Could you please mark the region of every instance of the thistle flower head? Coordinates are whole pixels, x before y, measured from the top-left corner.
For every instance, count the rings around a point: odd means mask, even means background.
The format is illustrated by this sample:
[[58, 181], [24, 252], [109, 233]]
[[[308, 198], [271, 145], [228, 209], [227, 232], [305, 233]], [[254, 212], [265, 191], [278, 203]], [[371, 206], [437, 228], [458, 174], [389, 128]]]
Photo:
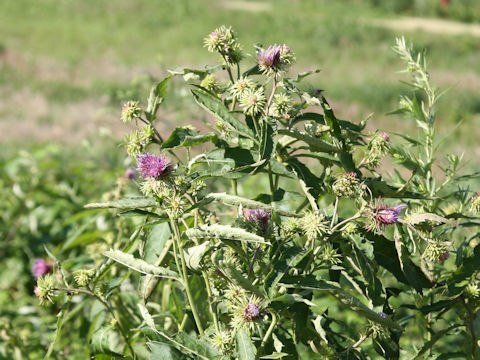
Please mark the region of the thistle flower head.
[[142, 135], [137, 131], [139, 130], [135, 130], [128, 134], [125, 138], [125, 144], [127, 153], [132, 156], [135, 156], [141, 153], [143, 149]]
[[142, 110], [139, 106], [139, 102], [137, 101], [129, 101], [123, 105], [122, 110], [121, 116], [121, 120], [125, 123], [131, 122], [131, 121], [140, 117], [142, 112]]
[[270, 109], [270, 115], [274, 117], [280, 118], [288, 116], [288, 115], [293, 108], [292, 103], [291, 104], [292, 100], [291, 97], [286, 94], [275, 94], [274, 96], [272, 105]]
[[316, 249], [315, 253], [319, 252], [318, 253], [318, 258], [324, 263], [330, 265], [330, 266], [339, 264], [341, 262], [340, 257], [340, 256], [330, 243], [326, 243], [321, 246], [321, 247]]
[[291, 50], [287, 45], [279, 45], [275, 44], [270, 46], [266, 49], [259, 49], [257, 55], [257, 61], [260, 69], [264, 74], [269, 75], [280, 72], [285, 70], [294, 62], [295, 58], [294, 54]]
[[244, 328], [250, 331], [254, 331], [254, 323], [261, 319], [264, 306], [261, 300], [257, 297], [252, 295], [249, 299], [244, 298], [238, 300], [232, 308], [232, 327], [236, 329]]
[[249, 90], [253, 90], [253, 91], [257, 88], [257, 84], [252, 80], [244, 77], [241, 77], [233, 83], [229, 89], [230, 94], [234, 97], [236, 98], [240, 98]]
[[240, 45], [237, 41], [236, 35], [231, 27], [221, 26], [214, 31], [209, 34], [204, 40], [204, 45], [208, 50], [210, 52], [219, 52], [227, 63], [231, 65], [240, 62], [243, 57], [243, 51]]
[[209, 339], [209, 341], [212, 345], [215, 348], [220, 351], [224, 354], [227, 354], [230, 350], [232, 343], [232, 336], [231, 332], [223, 330], [218, 331], [220, 332], [215, 332]]
[[201, 80], [200, 86], [212, 92], [216, 93], [219, 91], [219, 87], [217, 83], [215, 74], [209, 74], [207, 75], [206, 75], [202, 81]]
[[95, 274], [95, 270], [91, 269], [92, 270], [88, 270], [82, 269], [83, 270], [78, 270], [74, 272], [73, 276], [75, 281], [78, 286], [83, 287], [88, 285], [92, 279]]
[[207, 47], [208, 51], [211, 52], [217, 51], [222, 52], [226, 51], [234, 43], [235, 39], [235, 35], [231, 27], [227, 27], [223, 25], [216, 29], [207, 36], [204, 40], [204, 46]]
[[314, 212], [307, 212], [304, 216], [300, 221], [300, 226], [303, 232], [306, 236], [309, 241], [314, 241], [320, 236], [324, 235], [327, 231], [328, 227], [328, 223], [324, 215]]
[[338, 175], [333, 185], [332, 184], [332, 189], [335, 195], [339, 197], [351, 198], [355, 197], [359, 194], [360, 190], [359, 186], [360, 182], [356, 173], [354, 172], [346, 172]]
[[56, 282], [54, 277], [51, 273], [46, 275], [38, 278], [37, 281], [37, 285], [34, 289], [34, 293], [39, 299], [41, 305], [47, 302], [53, 302], [53, 298], [55, 294], [54, 291]]
[[476, 192], [474, 196], [471, 199], [471, 203], [470, 210], [475, 214], [480, 214], [480, 192]]
[[365, 226], [366, 230], [371, 231], [378, 232], [382, 232], [385, 226], [393, 224], [398, 222], [401, 210], [408, 206], [405, 204], [400, 204], [393, 207], [389, 207], [388, 205], [384, 205], [382, 201], [379, 199], [367, 209], [365, 215], [367, 222]]
[[449, 257], [449, 253], [448, 248], [445, 244], [438, 240], [431, 240], [428, 244], [424, 251], [422, 256], [428, 261], [435, 263], [442, 263], [446, 261]]
[[35, 279], [39, 278], [51, 272], [53, 268], [52, 264], [48, 262], [43, 259], [40, 258], [35, 260], [31, 270], [32, 274]]
[[126, 169], [124, 176], [127, 179], [132, 180], [136, 179], [137, 175], [137, 169], [132, 167], [130, 167]]
[[387, 314], [383, 312], [379, 312], [378, 315], [381, 317], [386, 319], [387, 317], [388, 319], [388, 315]]
[[144, 178], [152, 178], [157, 179], [169, 173], [169, 165], [168, 161], [166, 157], [160, 155], [156, 155], [148, 153], [138, 155], [137, 159], [138, 161], [138, 170]]
[[271, 217], [270, 213], [263, 209], [258, 209], [252, 210], [246, 209], [242, 209], [244, 217], [249, 221], [253, 221], [257, 223], [261, 231], [261, 232], [265, 233], [268, 231], [269, 225], [269, 221]]
[[367, 147], [368, 151], [367, 160], [367, 164], [373, 167], [377, 167], [379, 164], [381, 159], [387, 154], [390, 147], [389, 142], [391, 137], [386, 133], [377, 131], [371, 139]]
[[467, 296], [467, 297], [476, 299], [480, 297], [480, 289], [477, 282], [471, 282], [465, 287], [464, 291]]
[[253, 321], [258, 319], [261, 317], [261, 313], [262, 309], [261, 308], [258, 304], [254, 303], [248, 303], [245, 307], [243, 312], [245, 321]]
[[370, 321], [369, 320], [366, 329], [367, 333], [371, 333], [369, 334], [374, 338], [386, 338], [388, 335], [388, 330], [383, 326], [377, 323]]
[[255, 89], [248, 89], [244, 92], [240, 98], [240, 102], [239, 104], [245, 114], [249, 115], [254, 116], [262, 112], [266, 103], [266, 99], [263, 88], [259, 87], [261, 88]]

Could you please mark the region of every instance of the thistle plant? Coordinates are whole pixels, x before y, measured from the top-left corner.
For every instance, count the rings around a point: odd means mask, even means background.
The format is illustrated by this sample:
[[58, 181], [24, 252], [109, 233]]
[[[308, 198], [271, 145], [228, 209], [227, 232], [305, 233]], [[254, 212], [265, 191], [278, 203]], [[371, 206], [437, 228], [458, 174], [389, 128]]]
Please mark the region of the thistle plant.
[[[208, 35], [204, 42], [209, 52], [218, 53], [221, 63], [201, 70], [177, 69], [156, 85], [145, 102], [131, 100], [123, 109], [121, 119], [138, 125], [124, 143], [130, 164], [138, 164], [129, 194], [86, 206], [93, 209], [105, 208], [115, 212], [131, 232], [110, 243], [111, 249], [103, 252], [104, 261], [90, 270], [61, 267], [58, 281], [48, 274], [39, 278], [36, 293], [44, 301], [72, 301], [72, 295], [89, 298], [103, 309], [101, 324], [90, 324], [100, 339], [117, 339], [94, 347], [90, 355], [104, 354], [137, 359], [149, 358], [222, 359], [375, 359], [424, 358], [447, 352], [475, 360], [479, 355], [476, 325], [480, 247], [477, 243], [479, 196], [462, 187], [461, 180], [475, 177], [458, 173], [461, 158], [449, 155], [446, 167], [437, 167], [439, 143], [435, 131], [435, 106], [441, 94], [431, 85], [424, 54], [417, 55], [401, 38], [394, 47], [412, 77], [413, 95], [401, 97], [399, 112], [417, 124], [422, 134], [417, 138], [389, 135], [382, 130], [366, 131], [366, 122], [357, 123], [337, 118], [322, 91], [304, 91], [301, 81], [316, 71], [290, 76], [296, 55], [288, 45], [275, 45], [256, 49], [256, 57], [247, 58], [232, 28], [221, 26]], [[167, 136], [156, 127], [157, 114], [172, 81], [186, 82], [196, 103], [211, 116], [207, 120], [212, 132], [202, 133], [189, 126], [177, 127]], [[382, 171], [381, 162], [396, 162], [394, 175]], [[454, 203], [456, 212], [445, 212]]]

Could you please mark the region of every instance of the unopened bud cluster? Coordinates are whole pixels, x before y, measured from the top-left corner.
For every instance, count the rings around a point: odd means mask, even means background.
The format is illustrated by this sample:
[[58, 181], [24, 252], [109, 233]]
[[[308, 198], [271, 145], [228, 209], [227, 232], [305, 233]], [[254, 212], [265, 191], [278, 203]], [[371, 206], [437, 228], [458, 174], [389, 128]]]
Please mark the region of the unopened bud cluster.
[[390, 137], [387, 133], [383, 132], [379, 132], [377, 131], [370, 141], [367, 147], [368, 151], [367, 159], [366, 164], [371, 167], [374, 168], [378, 167], [383, 157], [388, 153], [389, 149], [389, 145]]
[[360, 182], [358, 175], [354, 172], [346, 172], [338, 175], [333, 185], [332, 184], [332, 189], [335, 195], [339, 197], [351, 198], [356, 197], [361, 193]]

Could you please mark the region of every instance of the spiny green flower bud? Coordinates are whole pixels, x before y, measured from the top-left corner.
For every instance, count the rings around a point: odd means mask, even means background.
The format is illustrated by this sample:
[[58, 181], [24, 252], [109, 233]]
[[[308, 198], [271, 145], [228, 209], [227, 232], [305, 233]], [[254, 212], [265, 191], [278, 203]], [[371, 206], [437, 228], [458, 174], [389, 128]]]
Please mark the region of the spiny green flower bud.
[[388, 335], [388, 330], [383, 326], [377, 323], [370, 321], [369, 320], [366, 329], [367, 333], [368, 333], [374, 338], [386, 338]]
[[163, 181], [157, 180], [154, 178], [146, 178], [144, 182], [141, 183], [140, 188], [141, 193], [146, 196], [149, 197], [158, 196], [156, 197], [162, 198], [167, 197], [171, 195], [169, 190], [165, 185]]
[[328, 223], [324, 215], [319, 213], [311, 212], [307, 212], [304, 216], [300, 221], [300, 226], [303, 232], [306, 236], [308, 240], [313, 242], [319, 237], [327, 233], [328, 227]]
[[477, 282], [472, 282], [468, 284], [464, 290], [465, 293], [467, 297], [475, 299], [478, 299], [480, 296], [480, 289]]
[[448, 247], [444, 244], [438, 240], [431, 240], [428, 244], [424, 251], [422, 256], [428, 261], [436, 263], [438, 262], [442, 263], [447, 260], [449, 256]]
[[400, 109], [407, 110], [405, 111], [413, 112], [413, 104], [411, 99], [405, 96], [401, 96], [399, 103], [399, 104]]
[[288, 234], [297, 233], [301, 231], [301, 223], [298, 218], [288, 218], [283, 225], [283, 229], [286, 234]]
[[315, 250], [314, 254], [318, 254], [318, 258], [324, 263], [331, 266], [339, 264], [341, 262], [340, 257], [340, 256], [331, 244], [327, 243], [316, 249]]
[[291, 97], [285, 94], [275, 94], [274, 96], [272, 105], [270, 109], [270, 115], [274, 117], [280, 118], [287, 117], [292, 109], [293, 109]]
[[377, 131], [370, 141], [367, 147], [368, 150], [367, 161], [366, 163], [372, 167], [377, 167], [380, 163], [381, 159], [388, 153], [390, 147], [389, 144], [390, 138], [388, 134], [384, 132]]
[[353, 222], [350, 222], [343, 228], [342, 233], [343, 236], [348, 237], [348, 236], [353, 235], [357, 232], [358, 228], [357, 224]]
[[95, 270], [91, 269], [92, 270], [87, 270], [83, 269], [81, 270], [75, 271], [73, 275], [75, 281], [78, 286], [83, 287], [87, 286], [90, 282], [95, 274]]
[[240, 106], [245, 114], [249, 115], [254, 116], [262, 112], [263, 112], [266, 101], [265, 95], [262, 87], [255, 90], [249, 89], [243, 93], [240, 99]]
[[121, 120], [125, 123], [131, 122], [131, 121], [140, 117], [142, 113], [142, 109], [138, 106], [140, 102], [136, 101], [129, 101], [123, 105], [121, 116]]
[[204, 39], [204, 46], [207, 47], [208, 51], [211, 52], [217, 51], [222, 53], [227, 52], [230, 47], [234, 44], [235, 40], [235, 35], [231, 27], [227, 27], [223, 25], [216, 29], [211, 33]]
[[230, 86], [229, 91], [232, 96], [238, 99], [242, 97], [248, 90], [252, 90], [254, 91], [258, 86], [254, 81], [244, 77], [241, 77]]
[[151, 143], [154, 136], [154, 129], [150, 124], [145, 126], [142, 129], [141, 140], [143, 147], [144, 147]]
[[352, 198], [356, 197], [360, 194], [361, 190], [359, 186], [360, 182], [356, 173], [354, 172], [345, 172], [337, 175], [336, 179], [332, 187], [334, 194], [339, 197]]
[[51, 273], [37, 279], [37, 285], [34, 289], [34, 293], [39, 299], [41, 306], [47, 302], [53, 303], [53, 298], [55, 294], [54, 291], [56, 283], [55, 277]]
[[244, 297], [237, 299], [235, 305], [231, 308], [232, 314], [232, 321], [231, 326], [235, 329], [239, 329], [243, 328], [251, 332], [255, 329], [254, 323], [262, 318], [262, 312], [264, 309], [264, 305], [261, 299], [253, 295], [248, 299]]
[[130, 156], [135, 156], [141, 153], [143, 149], [142, 142], [142, 137], [136, 129], [129, 134], [125, 137], [125, 144], [127, 152]]
[[214, 334], [209, 340], [213, 347], [220, 351], [224, 354], [228, 354], [231, 350], [232, 344], [232, 335], [230, 331], [220, 330], [219, 332], [215, 332]]
[[201, 80], [200, 86], [214, 93], [216, 93], [219, 91], [219, 87], [217, 83], [215, 74], [209, 74], [207, 75], [206, 75], [202, 81]]
[[478, 214], [480, 214], [480, 192], [476, 192], [474, 196], [471, 199], [471, 204], [470, 209], [473, 213]]

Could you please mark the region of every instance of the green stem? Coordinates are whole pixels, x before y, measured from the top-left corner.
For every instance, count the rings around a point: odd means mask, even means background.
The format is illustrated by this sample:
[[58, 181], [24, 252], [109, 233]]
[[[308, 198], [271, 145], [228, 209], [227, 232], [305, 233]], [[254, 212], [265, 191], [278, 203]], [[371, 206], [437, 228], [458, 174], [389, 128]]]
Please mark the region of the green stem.
[[273, 202], [274, 193], [276, 189], [275, 190], [275, 186], [274, 182], [272, 169], [270, 161], [268, 163], [268, 169], [269, 181], [271, 194], [272, 198], [271, 201]]
[[216, 308], [214, 308], [212, 301], [213, 297], [212, 293], [209, 279], [208, 274], [204, 271], [202, 271], [202, 275], [204, 279], [206, 287], [208, 298], [209, 309], [212, 316], [216, 332], [217, 332], [218, 335], [220, 333], [220, 329], [216, 312]]
[[59, 288], [54, 290], [64, 291], [68, 293], [81, 293], [86, 294], [93, 297], [99, 301], [105, 308], [109, 312], [116, 322], [117, 327], [127, 346], [133, 358], [133, 359], [137, 359], [136, 353], [134, 352], [133, 348], [130, 343], [128, 335], [114, 310], [111, 307], [106, 300], [101, 297], [90, 290], [71, 288]]
[[471, 350], [472, 352], [471, 357], [472, 355], [472, 360], [479, 359], [480, 357], [477, 356], [478, 352], [477, 339], [475, 329], [475, 316], [469, 303], [466, 302], [464, 297], [462, 294], [461, 299], [462, 303], [467, 312], [469, 321], [467, 326], [469, 330], [472, 340]]
[[277, 318], [275, 313], [271, 311], [272, 319], [271, 323], [265, 335], [262, 340], [261, 344], [257, 353], [259, 356], [262, 353], [263, 349], [267, 342], [270, 338], [272, 334], [277, 322]]
[[331, 229], [332, 232], [336, 230], [345, 224], [349, 222], [357, 219], [361, 217], [361, 214], [357, 214], [349, 218], [344, 220], [337, 224], [332, 228]]
[[187, 268], [183, 250], [183, 246], [182, 244], [177, 220], [172, 219], [171, 222], [172, 227], [174, 230], [174, 237], [177, 245], [180, 258], [181, 262], [181, 268], [183, 280], [188, 300], [198, 329], [201, 336], [203, 336], [204, 332], [197, 309], [195, 302], [193, 301], [193, 297], [190, 288], [188, 280]]
[[339, 201], [339, 197], [337, 196], [335, 200], [334, 211], [331, 221], [330, 228], [332, 228], [336, 220], [338, 208]]
[[235, 196], [239, 196], [238, 195], [237, 180], [236, 179], [232, 179], [231, 181], [232, 191]]

